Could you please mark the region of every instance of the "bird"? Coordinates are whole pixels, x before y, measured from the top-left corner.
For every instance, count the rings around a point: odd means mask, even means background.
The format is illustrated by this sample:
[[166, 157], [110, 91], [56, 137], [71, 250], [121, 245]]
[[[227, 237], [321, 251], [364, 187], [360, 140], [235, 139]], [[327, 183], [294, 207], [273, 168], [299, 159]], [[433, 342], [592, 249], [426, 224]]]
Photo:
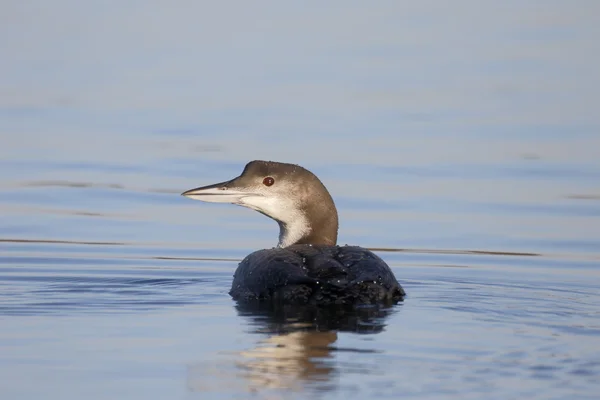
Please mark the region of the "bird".
[[255, 160], [246, 164], [240, 176], [227, 181], [187, 190], [181, 194], [191, 199], [215, 203], [229, 203], [255, 210], [277, 222], [279, 226], [279, 238], [277, 247], [255, 251], [244, 258], [237, 267], [229, 294], [237, 303], [268, 302], [279, 304], [303, 304], [317, 306], [336, 305], [393, 304], [403, 300], [406, 293], [387, 264], [370, 250], [357, 246], [338, 246], [338, 212], [330, 193], [316, 175], [299, 165], [280, 162]]

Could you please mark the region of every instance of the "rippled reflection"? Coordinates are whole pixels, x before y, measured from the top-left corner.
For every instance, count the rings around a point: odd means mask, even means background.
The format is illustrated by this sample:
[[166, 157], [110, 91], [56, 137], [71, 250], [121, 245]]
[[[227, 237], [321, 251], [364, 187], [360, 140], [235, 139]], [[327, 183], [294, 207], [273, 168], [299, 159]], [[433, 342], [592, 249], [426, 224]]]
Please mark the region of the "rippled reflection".
[[379, 333], [384, 329], [386, 318], [397, 308], [368, 306], [355, 308], [351, 307], [332, 307], [324, 308], [288, 305], [254, 304], [244, 305], [238, 304], [236, 307], [240, 316], [247, 318], [256, 333], [279, 334], [293, 332], [300, 330], [315, 331], [333, 330], [360, 333]]
[[[357, 348], [342, 348], [335, 345], [338, 339], [338, 332], [352, 332], [360, 334], [378, 334], [384, 330], [387, 318], [398, 309], [371, 306], [358, 308], [342, 307], [321, 308], [302, 306], [278, 306], [259, 304], [237, 306], [238, 314], [246, 320], [253, 333], [266, 336], [253, 347], [236, 354], [234, 363], [237, 369], [228, 380], [236, 385], [243, 385], [245, 391], [253, 392], [282, 389], [300, 391], [310, 388], [322, 391], [330, 390], [335, 387], [334, 377], [339, 373], [339, 366], [335, 361], [335, 353], [342, 352], [368, 353], [374, 350]], [[200, 363], [189, 368], [188, 385], [190, 390], [203, 392], [210, 389], [211, 378], [222, 374], [211, 371]]]
[[285, 389], [300, 390], [306, 386], [307, 382], [328, 382], [335, 371], [335, 365], [329, 361], [333, 358], [331, 345], [337, 340], [337, 333], [333, 331], [305, 331], [299, 330], [286, 333], [273, 335], [262, 341], [254, 348], [240, 353], [240, 358], [236, 364], [240, 370], [239, 374], [247, 384], [250, 391], [255, 391], [263, 389]]

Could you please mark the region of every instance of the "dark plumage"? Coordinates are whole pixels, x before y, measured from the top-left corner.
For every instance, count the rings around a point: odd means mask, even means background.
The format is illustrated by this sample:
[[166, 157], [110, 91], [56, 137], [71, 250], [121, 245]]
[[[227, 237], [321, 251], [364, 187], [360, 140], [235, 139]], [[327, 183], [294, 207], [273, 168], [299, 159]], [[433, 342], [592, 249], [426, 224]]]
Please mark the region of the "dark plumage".
[[247, 256], [239, 265], [234, 277], [230, 294], [236, 301], [245, 302], [261, 300], [293, 304], [327, 305], [332, 304], [361, 304], [392, 303], [398, 301], [406, 294], [385, 262], [368, 250], [355, 246], [333, 246], [293, 245], [282, 249], [259, 250]]

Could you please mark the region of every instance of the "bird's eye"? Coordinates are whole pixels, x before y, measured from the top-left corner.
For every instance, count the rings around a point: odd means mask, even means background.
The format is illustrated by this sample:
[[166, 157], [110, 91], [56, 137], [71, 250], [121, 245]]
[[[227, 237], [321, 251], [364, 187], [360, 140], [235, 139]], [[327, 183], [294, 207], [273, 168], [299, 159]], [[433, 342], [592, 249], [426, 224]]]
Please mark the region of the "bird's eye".
[[263, 180], [263, 184], [266, 186], [272, 186], [275, 182], [274, 178], [270, 177], [265, 177]]

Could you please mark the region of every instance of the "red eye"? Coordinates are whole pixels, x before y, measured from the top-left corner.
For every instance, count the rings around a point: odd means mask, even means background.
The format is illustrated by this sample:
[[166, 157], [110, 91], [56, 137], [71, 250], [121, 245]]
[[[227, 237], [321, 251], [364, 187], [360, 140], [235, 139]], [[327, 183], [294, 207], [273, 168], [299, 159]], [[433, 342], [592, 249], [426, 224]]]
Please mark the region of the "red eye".
[[263, 184], [266, 186], [272, 186], [275, 182], [274, 178], [270, 177], [265, 177], [263, 180]]

